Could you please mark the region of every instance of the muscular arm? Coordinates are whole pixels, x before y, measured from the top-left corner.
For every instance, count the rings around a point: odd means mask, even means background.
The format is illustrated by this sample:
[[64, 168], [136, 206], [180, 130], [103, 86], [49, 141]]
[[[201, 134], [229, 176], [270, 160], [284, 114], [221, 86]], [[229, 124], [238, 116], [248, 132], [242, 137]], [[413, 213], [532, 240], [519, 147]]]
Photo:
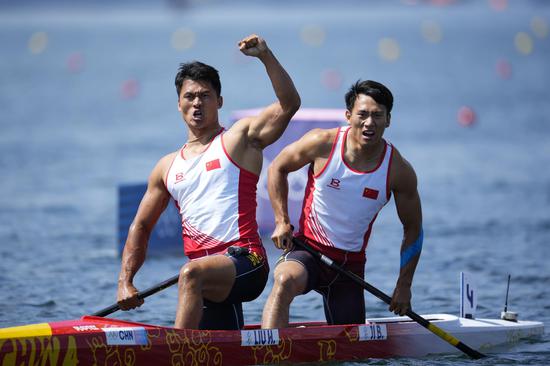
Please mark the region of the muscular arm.
[[396, 152], [395, 164], [390, 174], [394, 174], [390, 183], [393, 192], [398, 215], [403, 227], [404, 233], [400, 251], [401, 257], [405, 258], [400, 269], [399, 275], [389, 309], [400, 315], [404, 315], [411, 306], [410, 302], [411, 298], [411, 287], [416, 267], [420, 256], [420, 252], [412, 247], [419, 238], [422, 228], [422, 218], [421, 203], [417, 188], [417, 179], [414, 170], [410, 164]]
[[271, 164], [268, 170], [268, 190], [272, 207], [274, 212], [276, 226], [271, 238], [278, 249], [285, 249], [291, 247], [292, 230], [288, 212], [288, 174], [299, 169], [308, 164], [322, 164], [326, 159], [330, 153], [332, 143], [334, 136], [336, 130], [325, 130], [315, 129], [307, 133], [300, 139], [284, 148]]
[[165, 186], [163, 179], [166, 170], [173, 158], [173, 154], [170, 154], [159, 161], [153, 170], [149, 178], [147, 189], [142, 199], [135, 217], [130, 227], [122, 256], [122, 260], [121, 269], [118, 280], [118, 289], [117, 300], [122, 310], [126, 310], [134, 308], [142, 304], [143, 300], [136, 299], [137, 291], [133, 284], [133, 279], [145, 260], [149, 237], [157, 221], [162, 213], [169, 203], [170, 195]]
[[255, 35], [251, 35], [240, 42], [239, 47], [242, 52], [247, 55], [257, 57], [264, 65], [277, 98], [277, 102], [270, 105], [261, 111], [259, 115], [252, 117], [243, 119], [237, 122], [232, 130], [241, 132], [250, 145], [262, 149], [276, 141], [282, 134], [286, 128], [290, 120], [299, 108], [301, 101], [298, 93], [290, 77], [269, 48], [266, 43], [262, 38]]

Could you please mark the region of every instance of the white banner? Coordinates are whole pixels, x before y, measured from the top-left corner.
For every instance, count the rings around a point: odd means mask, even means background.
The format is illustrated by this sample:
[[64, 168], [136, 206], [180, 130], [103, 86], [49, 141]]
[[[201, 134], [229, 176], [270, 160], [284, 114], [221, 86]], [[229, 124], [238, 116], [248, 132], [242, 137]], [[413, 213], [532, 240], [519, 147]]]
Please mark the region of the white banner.
[[280, 342], [279, 336], [278, 329], [256, 329], [252, 330], [241, 330], [241, 346], [257, 346], [278, 345]]
[[107, 345], [147, 345], [147, 333], [144, 327], [112, 327], [110, 328], [102, 328], [106, 336]]
[[477, 287], [472, 275], [468, 273], [461, 272], [461, 290], [460, 313], [460, 317], [474, 319], [476, 311], [477, 305]]

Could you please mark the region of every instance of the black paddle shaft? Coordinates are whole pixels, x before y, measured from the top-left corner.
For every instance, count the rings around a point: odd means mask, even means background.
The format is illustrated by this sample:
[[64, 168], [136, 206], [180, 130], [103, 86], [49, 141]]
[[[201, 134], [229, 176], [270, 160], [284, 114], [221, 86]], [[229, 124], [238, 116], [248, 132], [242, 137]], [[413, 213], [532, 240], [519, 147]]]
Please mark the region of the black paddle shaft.
[[[293, 244], [307, 251], [323, 263], [338, 272], [346, 276], [375, 296], [389, 305], [392, 299], [388, 295], [371, 285], [362, 278], [350, 271], [346, 270], [328, 257], [322, 254], [297, 238], [293, 238]], [[474, 359], [479, 359], [487, 356], [478, 351], [469, 347], [443, 330], [419, 315], [409, 309], [406, 313], [407, 316], [432, 332], [444, 340], [457, 348], [469, 356]]]
[[[140, 299], [144, 299], [160, 291], [177, 283], [180, 275], [176, 275], [143, 291], [138, 293], [137, 297]], [[91, 315], [95, 316], [104, 317], [121, 309], [118, 303], [116, 303]]]

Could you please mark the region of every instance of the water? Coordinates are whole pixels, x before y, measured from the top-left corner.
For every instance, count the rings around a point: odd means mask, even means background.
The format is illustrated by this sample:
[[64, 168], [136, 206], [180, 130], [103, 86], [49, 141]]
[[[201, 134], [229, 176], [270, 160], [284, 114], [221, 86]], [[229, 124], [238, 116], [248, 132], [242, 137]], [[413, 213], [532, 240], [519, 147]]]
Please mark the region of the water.
[[[548, 91], [550, 50], [548, 31], [550, 5], [540, 1], [509, 1], [505, 11], [495, 11], [488, 1], [464, 1], [448, 7], [409, 2], [324, 2], [312, 8], [310, 2], [256, 5], [241, 1], [229, 6], [212, 2], [174, 8], [167, 3], [90, 7], [34, 8], [0, 4], [0, 169], [0, 327], [75, 318], [113, 304], [120, 261], [116, 254], [116, 188], [119, 183], [144, 182], [158, 158], [185, 142], [185, 130], [177, 111], [173, 78], [179, 62], [198, 58], [220, 69], [225, 100], [220, 118], [227, 121], [232, 110], [264, 106], [274, 99], [262, 66], [239, 55], [235, 42], [252, 31], [264, 36], [294, 79], [305, 107], [342, 108], [346, 87], [359, 78], [379, 79], [391, 88], [397, 98], [387, 136], [416, 169], [424, 214], [425, 245], [413, 286], [413, 308], [418, 313], [458, 312], [459, 273], [466, 270], [475, 276], [479, 286], [478, 317], [497, 317], [504, 306], [507, 274], [513, 275], [508, 309], [519, 312], [521, 319], [540, 320], [550, 327], [550, 268], [545, 261], [550, 255], [550, 96]], [[368, 252], [367, 281], [390, 294], [397, 278], [401, 229], [392, 203], [378, 217]], [[118, 318], [167, 325], [173, 322], [177, 295], [174, 287], [152, 296], [139, 311], [115, 314]], [[541, 339], [524, 342], [480, 364], [549, 364], [550, 338], [547, 331]], [[138, 287], [145, 288], [176, 274], [184, 258], [180, 257], [149, 258], [135, 279]], [[321, 299], [312, 294], [297, 298], [291, 309], [292, 321], [323, 319]], [[366, 364], [472, 364], [464, 355], [411, 360], [374, 360]], [[271, 283], [258, 299], [245, 305], [245, 322], [258, 323]], [[180, 50], [171, 47], [171, 36], [179, 27], [193, 31], [193, 47]], [[379, 57], [379, 41], [389, 38], [400, 48], [398, 58], [392, 62]], [[466, 105], [476, 112], [476, 122], [470, 129], [457, 123], [457, 111]], [[366, 294], [369, 317], [388, 316], [386, 305]], [[40, 53], [30, 53], [29, 40], [34, 33], [43, 31], [48, 40]], [[422, 25], [437, 24], [442, 36], [439, 42], [431, 43], [422, 36]], [[495, 68], [500, 59], [510, 64], [512, 72], [510, 78], [500, 78]], [[521, 31], [528, 39], [525, 53], [519, 52], [513, 41]], [[331, 83], [322, 81], [327, 72], [336, 76]], [[134, 80], [138, 85], [136, 96], [131, 95]], [[277, 253], [270, 249], [272, 264]]]

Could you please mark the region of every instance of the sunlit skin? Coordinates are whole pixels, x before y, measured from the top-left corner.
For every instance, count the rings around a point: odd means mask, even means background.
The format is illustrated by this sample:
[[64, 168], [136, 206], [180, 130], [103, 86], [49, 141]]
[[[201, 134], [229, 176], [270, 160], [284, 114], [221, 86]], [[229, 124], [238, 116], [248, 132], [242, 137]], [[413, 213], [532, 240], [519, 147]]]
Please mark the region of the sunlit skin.
[[387, 112], [385, 106], [376, 102], [372, 97], [363, 94], [359, 94], [351, 111], [346, 110], [345, 116], [351, 128], [346, 141], [346, 148], [345, 157], [348, 163], [354, 168], [361, 171], [366, 171], [375, 166], [381, 155], [384, 149], [383, 135], [385, 130], [390, 124], [390, 116]]
[[223, 102], [223, 98], [217, 95], [215, 90], [209, 82], [205, 81], [196, 81], [187, 79], [183, 82], [178, 103], [178, 109], [187, 125], [190, 131], [193, 135], [190, 140], [195, 136], [199, 135], [209, 129], [216, 129], [220, 127], [218, 117], [218, 109], [222, 107]]
[[[333, 143], [338, 133], [337, 129], [314, 129], [308, 132], [297, 141], [285, 147], [273, 161], [268, 170], [268, 189], [275, 218], [275, 228], [271, 237], [276, 247], [280, 249], [291, 249], [293, 232], [288, 212], [288, 174], [308, 165], [312, 166], [313, 174], [318, 175], [325, 166], [332, 150]], [[382, 156], [385, 144], [383, 139], [384, 131], [390, 124], [390, 115], [384, 105], [379, 104], [370, 96], [359, 93], [351, 110], [346, 112], [345, 116], [350, 127], [344, 150], [344, 160], [352, 169], [360, 171], [369, 171], [376, 167]], [[401, 155], [398, 150], [394, 148], [389, 176], [389, 188], [393, 195], [398, 215], [403, 227], [402, 251], [417, 239], [422, 225], [422, 216], [420, 199], [417, 189], [417, 179], [413, 168]], [[289, 309], [294, 298], [303, 292], [307, 284], [308, 276], [304, 266], [297, 262], [288, 261], [278, 264], [274, 271], [274, 284], [263, 311], [262, 328], [268, 329], [288, 327]], [[411, 287], [413, 277], [419, 257], [417, 256], [404, 267], [400, 269], [389, 310], [401, 316], [411, 308]]]
[[[228, 154], [237, 165], [253, 173], [260, 174], [263, 159], [262, 150], [280, 137], [300, 105], [300, 98], [289, 76], [268, 47], [264, 39], [254, 34], [241, 40], [238, 44], [239, 50], [245, 55], [258, 58], [264, 66], [277, 100], [262, 110], [258, 115], [245, 118], [234, 123], [223, 135], [224, 146]], [[145, 260], [149, 238], [158, 219], [172, 198], [166, 187], [165, 177], [178, 151], [168, 154], [160, 159], [149, 176], [148, 185], [128, 234], [122, 258], [121, 270], [119, 275], [117, 301], [122, 310], [133, 309], [143, 304], [143, 300], [137, 298], [138, 291], [133, 283], [134, 277]], [[210, 255], [187, 263], [180, 269], [177, 313], [174, 326], [178, 328], [198, 329], [203, 310], [203, 299], [220, 302], [227, 298], [235, 281], [236, 269], [231, 259], [223, 255]], [[223, 101], [209, 81], [184, 79], [176, 105], [187, 128], [187, 139], [183, 153], [186, 159], [202, 154], [212, 140], [222, 129], [218, 116], [218, 110], [223, 106]]]

